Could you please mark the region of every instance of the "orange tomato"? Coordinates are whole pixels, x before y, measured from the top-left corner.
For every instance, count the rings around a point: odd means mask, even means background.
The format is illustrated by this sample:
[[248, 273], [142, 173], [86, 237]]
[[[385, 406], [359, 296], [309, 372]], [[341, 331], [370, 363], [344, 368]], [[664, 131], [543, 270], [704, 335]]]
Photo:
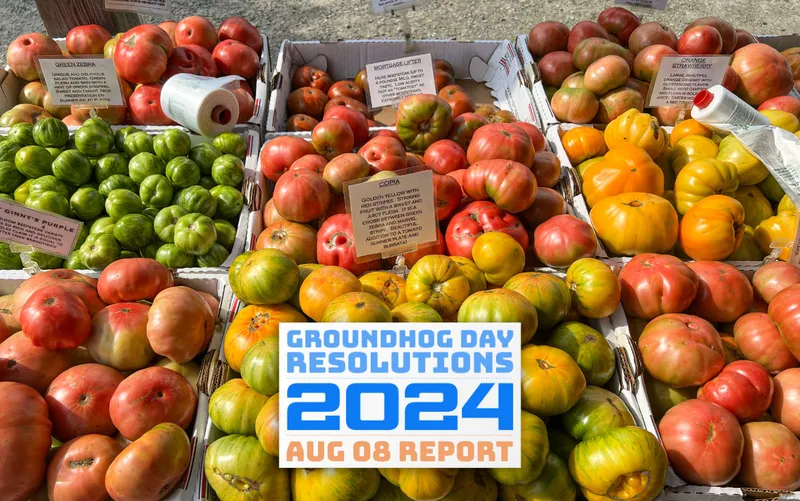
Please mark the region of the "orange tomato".
[[350, 292], [361, 292], [363, 287], [360, 281], [350, 271], [334, 266], [325, 266], [325, 267], [313, 270], [303, 282], [300, 288], [299, 301], [303, 312], [316, 322], [322, 321], [326, 307], [335, 299], [343, 294]]
[[390, 309], [382, 300], [371, 294], [364, 292], [348, 292], [338, 297], [328, 304], [323, 315], [323, 322], [344, 322], [348, 323], [365, 322], [391, 322], [392, 318]]
[[610, 150], [604, 157], [603, 161], [591, 165], [585, 172], [583, 178], [583, 189], [587, 204], [591, 207], [604, 198], [628, 192], [641, 192], [650, 193], [660, 196], [664, 193], [664, 176], [660, 167], [653, 161], [645, 150], [636, 146], [625, 144]]
[[697, 135], [712, 139], [713, 132], [696, 120], [692, 119], [688, 119], [676, 124], [673, 129], [670, 136], [670, 144], [674, 147], [685, 137], [693, 135]]
[[665, 199], [652, 194], [635, 192], [622, 194], [607, 198], [601, 201], [591, 209], [590, 217], [598, 237], [608, 251], [615, 255], [631, 256], [644, 253], [665, 253], [671, 250], [678, 238], [678, 215], [670, 203]]
[[250, 305], [245, 307], [238, 312], [226, 332], [223, 347], [225, 356], [229, 366], [239, 373], [245, 355], [249, 348], [262, 340], [279, 334], [279, 326], [281, 322], [304, 322], [308, 320], [298, 311], [287, 303], [267, 306], [260, 306]]
[[723, 195], [712, 195], [697, 202], [684, 216], [680, 224], [679, 243], [684, 253], [692, 259], [714, 261], [723, 260], [739, 247], [745, 227], [744, 223], [745, 213], [743, 206], [738, 201], [731, 197]]
[[736, 168], [733, 163], [714, 159], [699, 159], [688, 163], [677, 176], [675, 184], [675, 195], [678, 212], [683, 215], [687, 213], [693, 206], [706, 197], [717, 194], [733, 194], [739, 186]]
[[783, 261], [788, 261], [791, 254], [791, 246], [794, 241], [798, 224], [798, 212], [785, 210], [772, 217], [766, 219], [759, 224], [755, 229], [754, 233], [763, 253], [768, 254], [772, 251], [771, 246], [774, 243], [780, 245], [789, 245], [780, 252], [779, 259]]
[[561, 139], [563, 146], [572, 165], [575, 166], [588, 159], [604, 155], [608, 150], [605, 141], [603, 133], [595, 128], [583, 126], [570, 129], [565, 132]]

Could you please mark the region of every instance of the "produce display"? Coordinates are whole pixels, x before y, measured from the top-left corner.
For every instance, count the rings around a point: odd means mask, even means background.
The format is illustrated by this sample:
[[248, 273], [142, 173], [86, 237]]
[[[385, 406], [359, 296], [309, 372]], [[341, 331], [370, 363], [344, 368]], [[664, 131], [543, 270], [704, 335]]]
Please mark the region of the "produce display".
[[[200, 142], [192, 146], [191, 136], [179, 129], [169, 129], [153, 135], [130, 126], [114, 130], [101, 118], [89, 118], [71, 137], [66, 124], [54, 118], [42, 117], [35, 124], [15, 123], [0, 143], [0, 196], [36, 209], [79, 220], [84, 223], [75, 249], [67, 260], [37, 252], [31, 257], [43, 269], [102, 269], [121, 258], [142, 256], [155, 259], [169, 268], [218, 267], [226, 261], [234, 244], [238, 221], [245, 200], [240, 190], [244, 176], [245, 139], [237, 133], [222, 133], [210, 142]], [[20, 256], [10, 251], [8, 244], [0, 242], [0, 269], [23, 269]]]
[[[655, 21], [643, 22], [633, 13], [621, 7], [611, 7], [600, 13], [596, 21], [581, 21], [571, 28], [559, 22], [549, 21], [534, 25], [528, 37], [528, 50], [535, 59], [553, 114], [559, 122], [580, 123], [609, 123], [629, 110], [643, 111], [651, 83], [663, 58], [681, 55], [733, 55], [722, 84], [752, 106], [768, 110], [775, 109], [795, 113], [800, 109], [800, 100], [788, 95], [793, 88], [800, 88], [800, 47], [780, 52], [767, 45], [759, 43], [753, 35], [732, 25], [720, 17], [704, 17], [689, 23], [680, 36], [668, 27]], [[648, 110], [664, 125], [674, 125], [683, 118], [681, 110], [673, 105]]]
[[238, 101], [239, 109], [237, 123], [245, 123], [253, 117], [255, 102], [253, 90], [262, 52], [262, 37], [256, 28], [242, 17], [231, 17], [223, 21], [217, 29], [202, 16], [190, 16], [178, 22], [166, 21], [158, 25], [144, 24], [113, 36], [104, 28], [98, 25], [76, 26], [67, 33], [64, 51], [53, 39], [42, 33], [23, 34], [14, 40], [7, 49], [7, 64], [16, 76], [29, 82], [20, 91], [17, 105], [0, 116], [0, 128], [23, 122], [33, 123], [39, 116], [59, 118], [72, 127], [80, 125], [90, 118], [89, 109], [53, 105], [49, 92], [39, 79], [36, 63], [37, 56], [92, 56], [113, 59], [127, 106], [111, 106], [96, 110], [98, 116], [115, 125], [125, 124], [142, 125], [177, 125], [162, 111], [160, 97], [163, 82], [178, 73], [183, 73], [211, 77], [237, 75], [246, 79], [234, 84], [232, 91]]
[[191, 460], [191, 445], [186, 431], [192, 425], [198, 404], [197, 387], [200, 365], [213, 333], [220, 304], [216, 297], [175, 283], [171, 270], [152, 259], [134, 258], [114, 262], [95, 279], [67, 269], [42, 272], [22, 282], [13, 294], [2, 297], [4, 315], [0, 323], [0, 398], [4, 404], [0, 417], [0, 485], [4, 501], [51, 500], [161, 500], [181, 482]]

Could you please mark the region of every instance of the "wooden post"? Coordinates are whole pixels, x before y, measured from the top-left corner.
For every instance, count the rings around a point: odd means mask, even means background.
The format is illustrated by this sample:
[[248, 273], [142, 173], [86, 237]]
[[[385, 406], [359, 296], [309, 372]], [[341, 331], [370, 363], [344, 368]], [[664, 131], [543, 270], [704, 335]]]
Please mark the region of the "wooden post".
[[104, 0], [36, 0], [36, 4], [48, 34], [54, 38], [65, 37], [69, 30], [76, 26], [87, 24], [97, 24], [106, 28], [113, 36], [119, 32], [124, 32], [142, 23], [138, 14], [119, 11], [108, 11], [103, 8]]

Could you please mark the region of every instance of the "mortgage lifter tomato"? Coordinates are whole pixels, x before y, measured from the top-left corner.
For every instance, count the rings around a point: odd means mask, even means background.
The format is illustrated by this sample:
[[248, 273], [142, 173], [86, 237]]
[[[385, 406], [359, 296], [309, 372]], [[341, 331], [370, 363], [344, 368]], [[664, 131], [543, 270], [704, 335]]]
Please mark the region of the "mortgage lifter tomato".
[[397, 113], [397, 131], [403, 142], [409, 149], [423, 153], [430, 145], [439, 140], [447, 138], [453, 122], [453, 110], [447, 102], [435, 95], [429, 94], [419, 94], [406, 97], [399, 103]]
[[754, 421], [767, 411], [772, 401], [774, 386], [772, 379], [767, 371], [760, 364], [747, 360], [739, 360], [727, 365], [720, 374], [699, 389], [697, 398], [711, 402], [721, 406], [728, 410], [742, 422]]
[[91, 334], [91, 318], [86, 306], [79, 297], [60, 286], [54, 285], [42, 288], [30, 296], [20, 311], [19, 318], [24, 333], [31, 341], [33, 345], [50, 350], [78, 348]]
[[467, 150], [467, 159], [470, 165], [482, 160], [501, 159], [510, 160], [521, 163], [529, 168], [533, 165], [535, 152], [530, 136], [518, 124], [492, 123], [478, 129], [474, 134]]
[[533, 204], [538, 188], [536, 179], [529, 168], [518, 162], [506, 160], [482, 160], [470, 166], [464, 177], [462, 186], [467, 195], [477, 200], [491, 199], [501, 208], [512, 213], [522, 212]]
[[516, 216], [502, 209], [492, 202], [486, 201], [477, 201], [471, 203], [452, 217], [447, 227], [445, 236], [448, 254], [452, 256], [459, 256], [472, 259], [472, 248], [476, 239], [486, 232], [499, 231], [512, 236], [524, 249], [528, 248], [529, 238], [525, 229]]

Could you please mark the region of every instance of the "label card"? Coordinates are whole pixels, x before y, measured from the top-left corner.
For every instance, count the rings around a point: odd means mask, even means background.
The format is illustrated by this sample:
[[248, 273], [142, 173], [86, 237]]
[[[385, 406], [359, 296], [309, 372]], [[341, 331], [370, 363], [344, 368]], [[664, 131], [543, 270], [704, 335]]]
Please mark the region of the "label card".
[[61, 216], [31, 209], [17, 203], [0, 200], [0, 241], [17, 243], [31, 246], [46, 253], [61, 257], [68, 258], [73, 249], [81, 228], [81, 222]]
[[662, 58], [660, 66], [651, 86], [646, 107], [671, 106], [687, 106], [691, 104], [695, 96], [701, 91], [722, 83], [731, 56], [673, 56]]
[[665, 10], [667, 7], [668, 0], [615, 0], [615, 5], [623, 5], [635, 8], [645, 8], [650, 9]]
[[420, 54], [398, 59], [366, 65], [369, 96], [372, 108], [397, 105], [405, 96], [417, 94], [437, 94], [431, 54]]
[[121, 106], [125, 105], [119, 82], [112, 59], [98, 58], [40, 58], [38, 62], [42, 78], [51, 95], [53, 104], [67, 106], [75, 104], [106, 106]]
[[399, 324], [374, 323], [281, 323], [279, 332], [280, 354], [280, 397], [279, 463], [281, 468], [481, 468], [490, 467], [519, 468], [521, 463], [520, 446], [521, 426], [520, 323], [431, 323]]
[[415, 5], [416, 1], [414, 0], [372, 0], [372, 5], [374, 13], [383, 13], [395, 9], [410, 8]]
[[132, 12], [170, 17], [170, 0], [104, 0], [104, 8], [107, 10], [115, 10]]
[[437, 236], [432, 171], [426, 170], [389, 178], [347, 185], [345, 193], [353, 223], [357, 259], [377, 255], [384, 257], [390, 257], [414, 250], [418, 246], [436, 242]]

